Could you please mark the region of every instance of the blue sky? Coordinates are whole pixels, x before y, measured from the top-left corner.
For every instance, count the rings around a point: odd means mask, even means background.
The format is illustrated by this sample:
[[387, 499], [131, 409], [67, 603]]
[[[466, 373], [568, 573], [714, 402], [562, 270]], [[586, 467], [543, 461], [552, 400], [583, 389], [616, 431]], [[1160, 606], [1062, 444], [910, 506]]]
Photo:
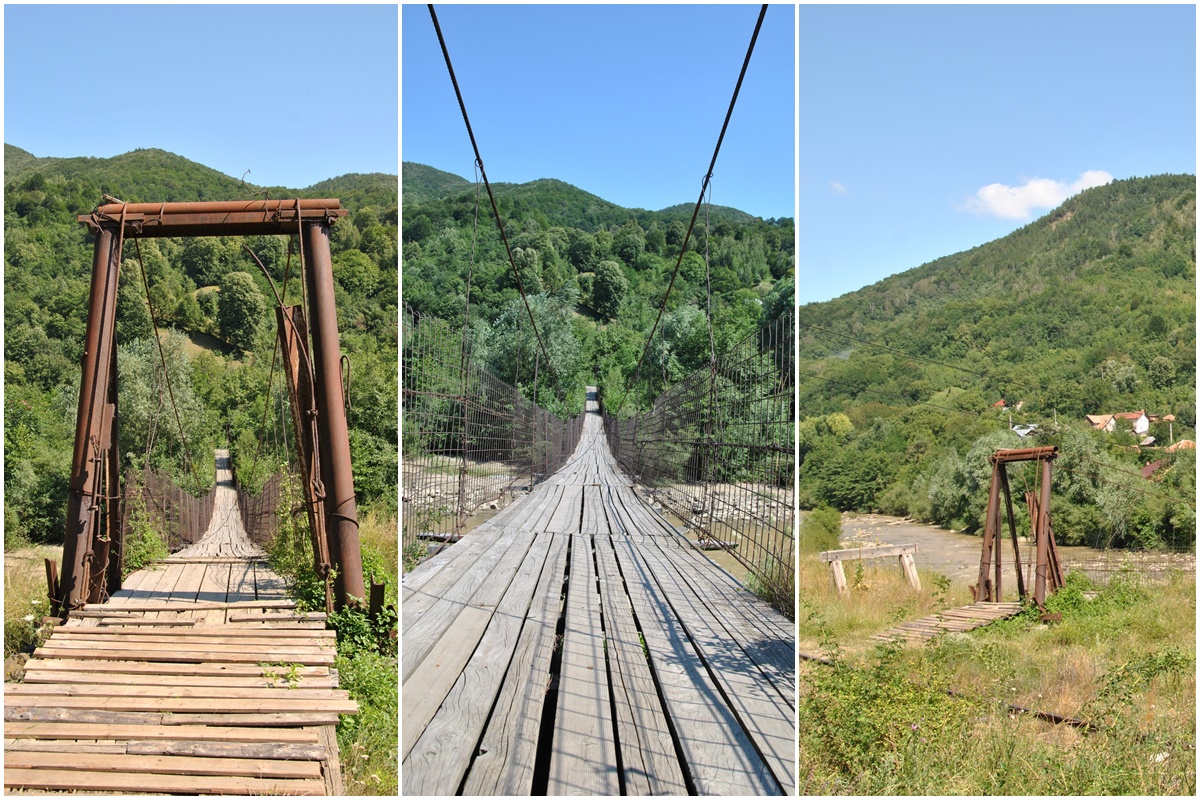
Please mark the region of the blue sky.
[[161, 148], [238, 178], [249, 168], [248, 183], [303, 188], [325, 179], [352, 172], [398, 173], [397, 85], [398, 31], [396, 6], [307, 5], [239, 6], [126, 5], [122, 6], [6, 5], [4, 11], [4, 141], [42, 157], [113, 156], [141, 147]]
[[[491, 181], [523, 182], [555, 177], [619, 205], [657, 210], [677, 203], [695, 203], [757, 18], [758, 5], [440, 6], [436, 10], [488, 174]], [[794, 6], [772, 6], [768, 11], [714, 172], [712, 201], [765, 217], [794, 217]], [[472, 179], [474, 157], [427, 9], [422, 5], [402, 8], [402, 157]]]
[[799, 218], [799, 303], [827, 300], [940, 257], [997, 239], [1041, 216], [1077, 190], [1115, 178], [1196, 171], [1195, 6], [1024, 6], [802, 6], [800, 11]]

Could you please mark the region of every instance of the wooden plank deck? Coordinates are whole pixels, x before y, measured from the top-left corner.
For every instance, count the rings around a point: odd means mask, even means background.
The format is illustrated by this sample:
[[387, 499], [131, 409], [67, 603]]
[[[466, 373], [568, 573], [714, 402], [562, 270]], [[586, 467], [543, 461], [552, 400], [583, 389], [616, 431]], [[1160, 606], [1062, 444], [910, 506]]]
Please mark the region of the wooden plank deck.
[[404, 577], [402, 619], [402, 770], [404, 795], [631, 795], [668, 794], [774, 795], [795, 793], [795, 626], [716, 566], [636, 496], [609, 454], [595, 400], [589, 400], [584, 434], [573, 459], [529, 494]]
[[998, 620], [1014, 616], [1022, 611], [1023, 605], [1017, 602], [1005, 602], [999, 603], [982, 602], [955, 609], [951, 609], [916, 620], [903, 623], [869, 638], [876, 640], [905, 642], [909, 641], [924, 642], [944, 633], [953, 632], [963, 632], [980, 628]]
[[23, 683], [4, 685], [4, 784], [7, 790], [107, 793], [337, 795], [342, 791], [335, 730], [340, 715], [357, 713], [357, 706], [337, 684], [334, 631], [325, 631], [324, 613], [299, 614], [284, 592], [282, 580], [267, 567], [264, 554], [247, 539], [238, 514], [226, 452], [218, 451], [218, 489], [212, 525], [200, 541], [152, 568], [133, 572], [108, 603], [87, 605], [50, 636], [27, 663]]

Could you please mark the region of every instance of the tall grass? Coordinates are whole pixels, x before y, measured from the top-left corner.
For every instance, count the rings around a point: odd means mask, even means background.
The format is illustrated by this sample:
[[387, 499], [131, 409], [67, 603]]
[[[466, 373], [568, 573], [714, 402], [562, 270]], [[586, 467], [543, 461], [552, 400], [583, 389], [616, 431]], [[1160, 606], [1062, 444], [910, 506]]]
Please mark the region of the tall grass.
[[[924, 646], [876, 646], [866, 638], [901, 618], [913, 619], [946, 604], [957, 605], [957, 590], [923, 580], [929, 591], [911, 591], [897, 569], [868, 569], [863, 579], [869, 586], [839, 599], [829, 586], [823, 566], [810, 559], [802, 571], [801, 640], [833, 660], [833, 667], [806, 661], [801, 668], [799, 729], [802, 794], [1047, 795], [1070, 794], [1195, 794], [1195, 581], [1191, 576], [1176, 575], [1166, 587], [1145, 588], [1132, 579], [1118, 580], [1092, 595], [1087, 581], [1069, 576], [1067, 587], [1047, 600], [1047, 610], [1062, 614], [1061, 624], [1044, 625], [1036, 609], [967, 634], [947, 634]], [[1011, 710], [1011, 704], [1083, 719], [1100, 726], [1094, 733], [1049, 724]]]
[[[329, 624], [337, 631], [339, 683], [359, 705], [359, 715], [342, 717], [337, 729], [345, 794], [396, 796], [398, 789], [398, 669], [396, 640], [388, 635], [396, 620], [394, 613], [385, 611], [378, 619], [369, 619], [363, 611], [348, 607], [330, 616]], [[280, 526], [270, 552], [271, 567], [284, 576], [299, 603], [310, 608], [322, 608], [324, 603], [324, 585], [314, 572], [309, 534], [305, 517], [289, 512], [300, 504], [298, 482], [285, 480], [280, 492]], [[397, 566], [399, 555], [397, 516], [392, 511], [365, 507], [359, 514], [359, 533], [365, 583], [385, 583], [385, 605], [396, 606], [398, 594]]]
[[44, 564], [46, 557], [61, 563], [62, 546], [37, 545], [20, 548], [4, 552], [4, 655], [5, 659], [22, 652], [31, 653], [41, 638], [40, 620], [50, 612], [47, 591]]

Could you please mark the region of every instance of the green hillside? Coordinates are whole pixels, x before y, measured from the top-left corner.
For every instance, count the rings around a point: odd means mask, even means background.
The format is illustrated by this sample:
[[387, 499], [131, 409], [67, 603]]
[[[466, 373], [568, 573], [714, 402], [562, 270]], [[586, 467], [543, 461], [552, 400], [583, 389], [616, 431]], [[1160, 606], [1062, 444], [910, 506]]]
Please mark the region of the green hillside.
[[[979, 460], [994, 446], [1020, 446], [1008, 424], [1039, 424], [1038, 442], [1062, 445], [1066, 467], [1072, 458], [1089, 459], [1090, 478], [1063, 472], [1054, 485], [1066, 499], [1055, 525], [1068, 540], [1156, 544], [1194, 540], [1194, 509], [1176, 499], [1194, 495], [1194, 454], [1167, 454], [1162, 448], [1140, 447], [1132, 434], [1095, 434], [1083, 420], [1084, 415], [1139, 411], [1176, 418], [1151, 426], [1160, 446], [1195, 434], [1195, 177], [1166, 175], [1117, 181], [1081, 193], [1042, 218], [1001, 239], [928, 263], [832, 301], [801, 306], [798, 314], [802, 503], [911, 514], [952, 526], [977, 527], [986, 497], [986, 463]], [[1161, 459], [1169, 465], [1149, 479], [1114, 477]]]
[[[39, 158], [6, 144], [4, 291], [5, 295], [5, 541], [54, 541], [61, 538], [92, 261], [92, 242], [75, 216], [90, 212], [106, 193], [128, 201], [186, 201], [246, 198], [259, 190], [197, 163], [158, 149], [142, 149], [110, 158]], [[225, 445], [228, 422], [236, 467], [243, 482], [252, 485], [277, 469], [282, 458], [279, 432], [288, 422], [273, 402], [264, 430], [264, 410], [274, 345], [274, 293], [243, 244], [260, 257], [279, 287], [289, 271], [288, 241], [283, 237], [152, 239], [139, 243], [152, 305], [172, 366], [172, 388], [186, 424], [188, 463], [182, 436], [160, 397], [158, 356], [136, 248], [126, 242], [118, 299], [117, 332], [121, 403], [121, 453], [125, 468], [149, 464], [195, 490], [212, 480], [211, 448]], [[271, 197], [338, 196], [351, 214], [332, 228], [332, 247], [342, 345], [351, 362], [350, 399], [351, 446], [360, 504], [394, 509], [397, 448], [396, 414], [397, 176], [346, 174], [305, 189], [271, 188]], [[286, 302], [299, 303], [298, 251], [292, 255]], [[275, 369], [273, 399], [281, 395], [280, 375]]]
[[[471, 301], [472, 337], [475, 356], [495, 374], [562, 412], [582, 409], [584, 385], [599, 382], [602, 392], [624, 397], [677, 262], [691, 212], [678, 207], [659, 212], [623, 208], [557, 179], [543, 179], [523, 184], [496, 184], [494, 188], [513, 254], [561, 386], [568, 394], [561, 399], [542, 368], [536, 391], [533, 386], [536, 345], [486, 195], [481, 200]], [[792, 219], [763, 220], [733, 209], [714, 209], [710, 231], [701, 219], [691, 237], [664, 317], [635, 393], [642, 402], [654, 397], [668, 384], [708, 362], [709, 337], [704, 315], [708, 296], [704, 254], [708, 248], [713, 300], [714, 338], [719, 349], [750, 334], [759, 325], [773, 320], [794, 303], [794, 223]], [[473, 184], [460, 184], [425, 166], [405, 163], [403, 209], [403, 292], [405, 303], [415, 311], [462, 325], [471, 255], [476, 196]], [[410, 195], [409, 174], [415, 175], [415, 193]]]

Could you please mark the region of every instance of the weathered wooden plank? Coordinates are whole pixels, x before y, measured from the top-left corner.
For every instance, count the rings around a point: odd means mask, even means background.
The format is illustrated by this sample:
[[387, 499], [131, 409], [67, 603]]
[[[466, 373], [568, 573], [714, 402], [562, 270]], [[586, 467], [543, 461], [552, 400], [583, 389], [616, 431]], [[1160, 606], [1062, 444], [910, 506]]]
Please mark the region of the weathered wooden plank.
[[18, 739], [4, 739], [4, 752], [48, 752], [61, 753], [65, 752], [107, 754], [124, 754], [128, 746], [124, 743], [115, 743], [86, 740], [69, 741], [61, 740], [49, 741]]
[[323, 762], [322, 773], [323, 781], [327, 795], [331, 797], [341, 796], [343, 792], [343, 783], [341, 771], [337, 736], [333, 726], [326, 725], [317, 729], [322, 747], [326, 750], [326, 757]]
[[228, 757], [214, 758], [171, 755], [109, 754], [104, 756], [80, 753], [18, 752], [4, 755], [4, 768], [33, 769], [75, 770], [103, 772], [131, 772], [159, 774], [223, 776], [241, 776], [261, 778], [320, 778], [320, 764], [314, 761], [286, 761], [271, 759], [252, 759]]
[[[406, 777], [406, 792], [417, 795], [443, 793], [449, 786], [457, 787], [466, 771], [500, 683], [507, 669], [538, 578], [544, 568], [551, 537], [547, 535], [537, 536], [493, 613], [486, 616], [486, 628], [477, 641], [473, 635], [461, 637], [476, 644], [466, 658], [442, 659], [431, 665], [432, 669], [449, 668], [453, 673], [430, 681], [424, 663], [403, 693], [404, 711], [400, 757], [411, 771], [411, 780]], [[447, 678], [452, 679], [444, 692], [434, 688], [444, 685]], [[423, 698], [425, 694], [435, 695], [429, 702]], [[455, 639], [460, 637], [456, 626]]]
[[191, 725], [195, 724], [252, 727], [297, 727], [336, 726], [340, 720], [339, 712], [330, 712], [297, 710], [284, 712], [221, 713], [217, 712], [189, 712], [164, 714], [163, 725]]
[[[298, 677], [289, 681], [286, 668], [263, 668], [260, 672], [274, 672], [274, 677], [261, 675], [251, 676], [163, 675], [142, 673], [106, 672], [51, 670], [30, 671], [25, 673], [23, 685], [54, 683], [93, 685], [124, 685], [136, 680], [138, 686], [153, 687], [198, 687], [286, 688], [290, 686], [299, 689], [337, 688], [338, 683], [335, 675]], [[90, 669], [90, 665], [84, 664], [81, 669]]]
[[498, 537], [511, 528], [504, 526], [499, 522], [502, 515], [498, 515], [473, 531], [465, 538], [422, 562], [418, 567], [402, 576], [403, 599], [406, 603], [409, 596], [419, 591], [440, 575], [451, 571], [451, 566], [459, 563], [468, 564], [491, 547]]
[[690, 639], [705, 661], [708, 672], [716, 678], [742, 726], [764, 758], [784, 794], [795, 794], [795, 749], [796, 721], [793, 702], [774, 689], [767, 674], [756, 671], [757, 664], [707, 606], [706, 598], [697, 594], [663, 557], [657, 547], [647, 546], [640, 551], [655, 580]]
[[401, 723], [402, 739], [402, 757], [407, 754], [429, 720], [433, 718], [475, 649], [494, 614], [494, 609], [468, 606], [456, 617], [452, 633], [441, 637], [402, 686], [403, 714]]
[[692, 647], [668, 603], [656, 590], [652, 575], [628, 537], [614, 537], [613, 544], [635, 612], [639, 619], [652, 666], [694, 787], [701, 794], [734, 795], [764, 795], [781, 793], [781, 789], [710, 677], [702, 660]]
[[544, 530], [556, 533], [577, 533], [580, 529], [583, 499], [583, 487], [578, 485], [561, 487], [561, 499], [552, 516], [544, 525]]
[[45, 652], [81, 650], [125, 650], [136, 649], [143, 653], [143, 660], [154, 660], [161, 654], [197, 653], [202, 654], [259, 654], [263, 656], [259, 661], [281, 659], [286, 656], [297, 656], [297, 661], [312, 655], [322, 655], [334, 651], [334, 647], [318, 642], [296, 642], [288, 639], [273, 641], [231, 638], [225, 643], [217, 643], [204, 639], [165, 641], [153, 641], [151, 637], [140, 637], [136, 640], [114, 639], [107, 637], [52, 637], [41, 649]]
[[[169, 755], [202, 757], [214, 759], [235, 758], [280, 760], [287, 761], [322, 761], [327, 757], [326, 749], [319, 744], [308, 745], [271, 743], [234, 743], [207, 741], [131, 740], [123, 745], [117, 745], [130, 755]], [[60, 745], [60, 742], [38, 744]]]
[[281, 675], [294, 673], [300, 678], [330, 676], [328, 666], [316, 666], [300, 665], [293, 670], [290, 665], [285, 669], [272, 665], [225, 663], [151, 662], [134, 660], [99, 661], [85, 665], [74, 659], [47, 659], [37, 658], [29, 662], [29, 670], [76, 672], [84, 669], [96, 673], [127, 673], [137, 676], [134, 680], [141, 680], [141, 675], [228, 676], [264, 678], [273, 673]]
[[825, 563], [835, 560], [841, 561], [854, 560], [863, 560], [876, 558], [893, 557], [904, 555], [914, 555], [918, 553], [917, 544], [906, 544], [904, 545], [889, 545], [871, 546], [825, 551], [818, 555], [818, 560]]
[[262, 779], [243, 777], [160, 775], [141, 773], [110, 773], [91, 771], [30, 769], [10, 768], [6, 765], [4, 771], [5, 786], [9, 788], [57, 790], [115, 791], [126, 794], [132, 792], [147, 792], [173, 794], [282, 794], [313, 796], [325, 795], [325, 784], [319, 780]]
[[283, 640], [294, 640], [300, 642], [309, 642], [323, 645], [336, 639], [336, 631], [320, 629], [268, 628], [246, 626], [240, 627], [225, 625], [192, 626], [185, 630], [120, 629], [104, 628], [85, 629], [64, 627], [56, 630], [53, 635], [60, 638], [140, 642], [153, 642], [165, 640], [184, 642], [209, 642], [217, 639], [262, 640], [274, 643]]
[[548, 795], [613, 795], [618, 793], [619, 783], [604, 645], [590, 535], [572, 536], [571, 569], [569, 580], [554, 737], [547, 789]]
[[531, 604], [490, 717], [463, 786], [463, 795], [528, 795], [531, 791], [538, 736], [546, 693], [549, 667], [555, 646], [556, 626], [561, 604], [560, 596], [566, 565], [567, 537], [552, 536], [544, 568], [539, 576]]
[[[402, 613], [404, 620], [404, 646], [402, 656], [402, 680], [407, 682], [446, 632], [459, 628], [458, 618], [470, 606], [489, 606], [494, 608], [495, 600], [477, 600], [477, 595], [502, 591], [510, 583], [526, 554], [532, 540], [530, 535], [512, 531], [509, 538], [499, 540], [496, 547], [472, 566], [455, 585], [446, 588], [436, 595], [429, 593], [431, 587], [427, 587], [424, 593], [405, 601]], [[481, 636], [487, 621], [478, 613], [473, 613], [471, 631]], [[473, 650], [477, 638], [469, 645]], [[410, 614], [409, 604], [415, 607]], [[444, 687], [450, 689], [452, 682]]]
[[163, 714], [156, 712], [124, 712], [54, 707], [37, 707], [22, 705], [19, 697], [6, 698], [3, 717], [6, 722], [37, 722], [142, 725], [162, 725]]
[[[692, 549], [681, 536], [655, 537], [642, 546], [655, 549], [660, 555], [658, 561], [671, 569], [674, 575], [689, 586], [695, 596], [702, 599], [714, 618], [741, 648], [748, 661], [756, 665], [762, 674], [783, 698], [785, 707], [794, 708], [796, 695], [795, 652], [796, 626], [735, 581], [706, 557]], [[653, 516], [666, 523], [626, 492], [605, 506], [614, 514], [612, 524], [650, 527]]]
[[[165, 652], [153, 654], [153, 660], [159, 662], [184, 663], [236, 663], [255, 664], [265, 661], [295, 662], [310, 665], [332, 665], [335, 659], [332, 651], [324, 653], [308, 653], [280, 650], [264, 650], [256, 653], [238, 652], [215, 653], [206, 651]], [[125, 661], [149, 658], [148, 654], [143, 650], [109, 649], [82, 649], [63, 647], [43, 647], [35, 651], [35, 656], [43, 658], [112, 660]]]
[[118, 724], [106, 725], [63, 723], [16, 723], [5, 724], [4, 736], [38, 739], [168, 739], [205, 741], [316, 744], [319, 738], [315, 732], [305, 729], [275, 728], [244, 728], [229, 726], [188, 725], [174, 726], [132, 725]]
[[71, 696], [181, 697], [225, 699], [275, 697], [282, 695], [295, 699], [312, 698], [349, 699], [349, 691], [338, 689], [292, 687], [285, 683], [270, 687], [207, 686], [177, 685], [171, 686], [136, 684], [44, 683], [7, 684], [4, 691], [6, 702], [10, 698], [17, 702], [26, 695]]
[[[203, 697], [132, 696], [54, 695], [35, 695], [22, 695], [17, 702], [23, 706], [38, 706], [50, 708], [67, 708], [117, 711], [214, 712], [214, 699]], [[357, 713], [357, 704], [350, 699], [292, 697], [285, 691], [280, 691], [277, 697], [239, 698], [228, 711], [239, 713], [266, 713], [329, 712], [347, 714]]]
[[261, 563], [255, 563], [255, 592], [257, 600], [261, 602], [272, 599], [283, 600], [287, 594], [287, 586], [282, 577]]
[[[295, 600], [275, 599], [266, 599], [246, 602], [227, 602], [223, 603], [207, 602], [187, 603], [147, 602], [134, 604], [130, 603], [113, 609], [103, 604], [87, 604], [83, 610], [87, 612], [100, 612], [104, 615], [118, 616], [137, 613], [175, 611], [191, 611], [201, 609], [256, 609], [260, 608], [283, 609], [293, 609], [297, 606]], [[73, 616], [79, 612], [72, 612]]]
[[687, 788], [675, 751], [670, 730], [636, 626], [631, 605], [618, 569], [611, 542], [606, 535], [597, 538], [595, 549], [602, 596], [608, 656], [612, 680], [625, 789], [630, 795], [686, 795]]
[[204, 570], [198, 588], [196, 600], [202, 602], [227, 602], [229, 592], [233, 565], [209, 560], [204, 566]]

